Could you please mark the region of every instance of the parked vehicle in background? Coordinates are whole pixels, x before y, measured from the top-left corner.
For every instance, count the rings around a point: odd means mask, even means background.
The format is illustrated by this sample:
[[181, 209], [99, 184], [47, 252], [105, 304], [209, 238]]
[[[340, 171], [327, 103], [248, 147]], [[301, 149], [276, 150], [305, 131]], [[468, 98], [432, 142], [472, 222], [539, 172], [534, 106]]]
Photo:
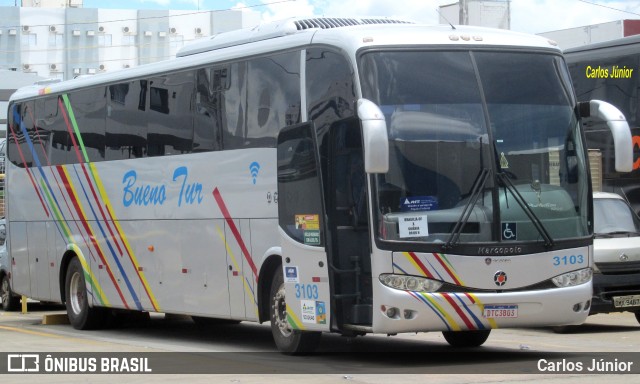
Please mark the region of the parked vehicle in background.
[[2, 302], [2, 309], [6, 311], [17, 310], [19, 305], [20, 298], [12, 292], [10, 282], [10, 268], [6, 240], [6, 226], [4, 218], [0, 220], [0, 294], [0, 299]]
[[609, 127], [602, 124], [588, 124], [584, 126], [587, 148], [596, 152], [601, 156], [601, 173], [600, 177], [592, 172], [593, 182], [601, 182], [601, 187], [594, 184], [594, 189], [623, 195], [636, 213], [640, 213], [640, 105], [638, 96], [640, 91], [640, 35], [636, 35], [594, 44], [568, 49], [563, 52], [571, 75], [578, 101], [600, 100], [610, 103], [620, 110], [628, 123], [633, 136], [632, 145], [634, 157], [633, 171], [628, 173], [617, 172], [614, 167], [613, 140]]
[[617, 194], [596, 192], [594, 196], [594, 269], [593, 281], [594, 293], [590, 314], [631, 311], [635, 313], [636, 318], [640, 323], [640, 219], [626, 201]]

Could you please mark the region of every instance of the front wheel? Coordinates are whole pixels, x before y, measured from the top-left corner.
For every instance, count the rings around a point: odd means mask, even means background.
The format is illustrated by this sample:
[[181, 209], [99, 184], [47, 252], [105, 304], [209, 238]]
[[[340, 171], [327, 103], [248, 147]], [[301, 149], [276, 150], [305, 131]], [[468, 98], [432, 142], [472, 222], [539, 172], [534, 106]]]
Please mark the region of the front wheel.
[[491, 330], [480, 330], [478, 331], [443, 331], [442, 333], [446, 341], [453, 347], [478, 347], [482, 345], [488, 338]]
[[7, 275], [4, 275], [0, 284], [0, 297], [2, 300], [2, 309], [5, 311], [15, 311], [18, 309], [20, 300], [18, 296], [14, 295], [11, 289], [9, 279]]
[[67, 314], [70, 322], [74, 328], [80, 330], [95, 329], [101, 327], [105, 319], [105, 312], [103, 308], [91, 307], [89, 305], [86, 286], [83, 269], [79, 259], [75, 256], [68, 265], [65, 283], [65, 293]]
[[273, 278], [270, 293], [270, 298], [271, 304], [270, 308], [271, 328], [272, 334], [277, 347], [282, 352], [288, 354], [300, 354], [313, 352], [319, 344], [321, 337], [321, 332], [302, 331], [293, 329], [290, 326], [287, 318], [287, 314], [285, 296], [285, 288], [282, 269], [281, 267], [276, 269]]

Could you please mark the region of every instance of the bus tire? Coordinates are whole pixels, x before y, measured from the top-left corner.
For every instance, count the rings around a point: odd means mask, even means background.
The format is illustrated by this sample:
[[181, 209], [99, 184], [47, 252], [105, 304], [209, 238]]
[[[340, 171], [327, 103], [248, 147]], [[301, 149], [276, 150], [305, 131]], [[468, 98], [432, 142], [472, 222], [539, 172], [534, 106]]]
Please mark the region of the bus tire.
[[488, 338], [491, 330], [478, 330], [476, 331], [443, 331], [442, 333], [446, 341], [453, 347], [459, 348], [470, 347], [478, 347], [482, 345]]
[[65, 282], [65, 301], [67, 313], [70, 323], [75, 329], [82, 330], [96, 329], [101, 327], [105, 317], [105, 312], [103, 308], [93, 307], [89, 306], [83, 268], [78, 258], [74, 257], [70, 262], [68, 266]]
[[18, 310], [20, 302], [20, 298], [18, 296], [14, 295], [11, 289], [9, 279], [7, 275], [4, 275], [0, 283], [0, 296], [2, 300], [2, 309], [5, 311], [14, 311]]
[[274, 340], [278, 350], [286, 354], [300, 354], [309, 353], [315, 351], [321, 339], [322, 332], [303, 331], [291, 329], [287, 320], [285, 296], [285, 289], [282, 268], [280, 267], [275, 270], [270, 291], [270, 309], [271, 329]]

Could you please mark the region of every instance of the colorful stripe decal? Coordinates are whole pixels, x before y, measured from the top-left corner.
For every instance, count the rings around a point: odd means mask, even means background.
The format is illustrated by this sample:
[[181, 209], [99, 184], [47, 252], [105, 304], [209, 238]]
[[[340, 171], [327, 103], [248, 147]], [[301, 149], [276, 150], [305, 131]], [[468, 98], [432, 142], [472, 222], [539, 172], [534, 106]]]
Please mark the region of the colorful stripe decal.
[[452, 330], [448, 323], [444, 316], [433, 306], [431, 305], [429, 301], [428, 301], [418, 293], [416, 292], [409, 291], [408, 293], [417, 300], [427, 305], [433, 312], [433, 313], [437, 315], [443, 323], [447, 326], [448, 330]]
[[[86, 279], [91, 287], [94, 287], [94, 291], [99, 295], [97, 297], [101, 303], [108, 303], [107, 299], [99, 285], [98, 281], [91, 272], [82, 252], [78, 253], [83, 268]], [[52, 212], [55, 218], [59, 230], [69, 245], [73, 250], [79, 250], [78, 246], [74, 243], [71, 231], [67, 224], [67, 222], [62, 219], [61, 212], [54, 209]], [[49, 190], [44, 187], [44, 180], [41, 180], [44, 192], [51, 205], [55, 208], [55, 205], [53, 205]]]
[[111, 207], [111, 204], [101, 179], [93, 163], [89, 163], [88, 165], [94, 178], [96, 185], [101, 197], [104, 202], [104, 206], [109, 215], [111, 222], [114, 226], [124, 247], [125, 248], [130, 259], [133, 264], [147, 295], [150, 300], [152, 305], [157, 312], [161, 311], [158, 303], [151, 289], [144, 273], [142, 272], [138, 261], [133, 251], [125, 233], [120, 225], [119, 221], [114, 219], [115, 216]]
[[442, 293], [441, 295], [451, 306], [458, 315], [461, 320], [463, 321], [467, 328], [468, 329], [474, 329], [474, 325], [468, 318], [460, 306], [451, 298], [450, 294], [446, 293]]
[[90, 267], [87, 263], [85, 258], [80, 248], [75, 244], [70, 244], [68, 248], [74, 252], [78, 257], [83, 268], [85, 280], [89, 282], [95, 297], [96, 293], [98, 299], [103, 306], [109, 306], [110, 304], [99, 283], [97, 279], [92, 272]]
[[[142, 309], [140, 301], [131, 286], [130, 281], [108, 239], [112, 239], [117, 249], [120, 256], [122, 256], [123, 252], [117, 239], [119, 238], [127, 251], [127, 254], [140, 281], [155, 311], [160, 311], [159, 305], [133, 252], [117, 220], [114, 220], [114, 215], [110, 207], [110, 203], [101, 180], [95, 167], [89, 160], [83, 140], [79, 130], [75, 116], [67, 95], [65, 93], [59, 101], [76, 154], [86, 180], [89, 186], [91, 193], [110, 236], [107, 236], [100, 224], [98, 216], [90, 203], [89, 205], [91, 209], [110, 250], [115, 261], [126, 283], [129, 287], [135, 302], [139, 309]], [[81, 184], [88, 203], [90, 200], [85, 188]], [[114, 226], [118, 235], [117, 237], [113, 231], [110, 224]], [[99, 192], [100, 199], [94, 188], [94, 182]], [[89, 173], [84, 163], [84, 162], [88, 163]], [[64, 102], [66, 109], [62, 107]], [[102, 202], [104, 202], [104, 211]], [[80, 180], [79, 174], [77, 179]], [[106, 209], [108, 216], [105, 213]]]
[[445, 320], [445, 324], [450, 328], [448, 329], [455, 331], [459, 331], [463, 329], [460, 326], [448, 312], [438, 303], [437, 299], [441, 299], [443, 297], [440, 294], [418, 293], [418, 295], [426, 300], [432, 308], [432, 310], [437, 311]]
[[[35, 180], [31, 172], [30, 168], [25, 166], [25, 169], [33, 187], [42, 205], [46, 215], [48, 218], [50, 215], [49, 210], [46, 205]], [[27, 164], [24, 154], [18, 141], [17, 135], [14, 129], [13, 124], [8, 124], [9, 127], [12, 133], [13, 138], [21, 160], [23, 164]], [[22, 132], [27, 130], [24, 127], [24, 123], [21, 118], [17, 110], [17, 106], [13, 104], [13, 109], [14, 121], [18, 122]]]
[[449, 262], [445, 255], [440, 253], [431, 253], [453, 279], [456, 284], [459, 285], [464, 285], [464, 283], [460, 280], [453, 267]]
[[[220, 238], [224, 244], [228, 254], [232, 261], [234, 267], [236, 271], [241, 271], [235, 256], [228, 243], [223, 232], [218, 225], [216, 229]], [[256, 318], [259, 318], [258, 308], [257, 303], [253, 289], [248, 279], [244, 276], [244, 272], [242, 275], [243, 285], [247, 294], [248, 294], [251, 299], [252, 303], [254, 303], [254, 309]]]
[[[106, 268], [108, 275], [125, 307], [125, 308], [129, 309], [129, 307], [126, 299], [116, 280], [111, 267], [105, 256], [105, 253], [96, 240], [97, 238], [89, 223], [85, 212], [80, 203], [80, 199], [78, 194], [73, 186], [70, 182], [70, 177], [64, 166], [57, 166], [56, 168], [59, 174], [74, 207], [79, 216], [80, 221], [89, 237], [94, 248], [97, 251], [101, 261]], [[132, 286], [128, 283], [129, 290], [133, 291]], [[135, 293], [131, 292], [133, 295], [135, 298]]]
[[415, 267], [427, 277], [433, 279], [434, 277], [433, 275], [426, 267], [414, 252], [403, 252], [403, 253], [414, 266]]
[[[470, 293], [465, 293], [466, 296], [470, 299], [472, 303], [478, 305], [479, 308], [481, 313], [484, 313], [484, 305], [474, 294]], [[499, 328], [494, 318], [487, 318], [491, 328], [495, 329]]]
[[242, 252], [254, 275], [254, 279], [257, 281], [258, 274], [257, 269], [247, 248], [241, 236], [239, 231], [230, 215], [225, 203], [217, 187], [212, 192], [215, 200], [239, 246], [240, 246]]
[[[465, 297], [470, 303], [476, 305], [481, 314], [484, 310], [484, 306], [475, 295], [468, 293], [461, 294], [449, 293], [430, 293], [414, 292], [408, 291], [407, 293], [430, 308], [440, 319], [446, 325], [449, 330], [458, 331], [465, 329], [470, 330], [484, 330], [489, 328], [493, 329], [498, 328], [495, 319], [489, 318], [481, 318], [476, 315], [471, 307], [464, 301]], [[482, 320], [485, 319], [488, 325]]]
[[292, 329], [301, 330], [305, 330], [305, 328], [301, 321], [300, 321], [296, 315], [293, 310], [292, 311], [288, 305], [286, 311], [287, 316], [287, 320], [289, 324]]
[[[115, 278], [114, 272], [107, 261], [107, 254], [111, 254], [125, 283], [138, 309], [143, 309], [133, 284], [118, 257], [123, 255], [122, 243], [147, 294], [156, 311], [160, 311], [158, 304], [124, 234], [111, 209], [107, 195], [95, 167], [89, 160], [68, 96], [64, 94], [58, 101], [58, 105], [70, 136], [76, 158], [80, 164], [75, 165], [52, 167], [51, 173], [60, 193], [56, 195], [43, 166], [52, 166], [46, 153], [42, 137], [38, 134], [40, 153], [36, 149], [16, 106], [13, 107], [14, 119], [19, 127], [21, 137], [15, 130], [16, 125], [12, 124], [10, 128], [16, 148], [23, 163], [34, 167], [26, 167], [26, 172], [47, 217], [53, 215], [57, 230], [68, 245], [81, 258], [88, 284], [88, 292], [103, 305], [109, 305], [103, 290], [98, 284], [75, 240], [76, 236], [82, 239], [91, 257], [96, 261], [96, 251], [123, 303], [124, 307], [129, 308], [127, 301]], [[32, 154], [32, 163], [25, 160], [24, 142]], [[71, 232], [70, 225], [75, 225], [77, 233]], [[69, 172], [72, 167], [76, 178], [72, 178]], [[32, 168], [38, 168], [39, 179]], [[47, 165], [40, 162], [43, 154]], [[64, 202], [61, 206], [60, 195]], [[94, 218], [96, 224], [90, 224]], [[94, 183], [99, 191], [99, 198]], [[34, 126], [37, 134], [39, 128]], [[77, 187], [72, 184], [78, 182]], [[83, 203], [80, 196], [84, 196]], [[70, 214], [70, 218], [65, 217]]]

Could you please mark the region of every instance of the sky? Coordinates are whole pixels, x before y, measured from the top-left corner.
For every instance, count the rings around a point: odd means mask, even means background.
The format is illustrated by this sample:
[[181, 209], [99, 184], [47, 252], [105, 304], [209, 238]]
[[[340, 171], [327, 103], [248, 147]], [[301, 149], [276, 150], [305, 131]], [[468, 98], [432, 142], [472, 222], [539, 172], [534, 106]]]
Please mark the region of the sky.
[[[189, 10], [210, 11], [214, 10], [237, 9], [259, 13], [263, 21], [275, 20], [293, 16], [379, 16], [396, 17], [431, 24], [438, 24], [438, 15], [436, 10], [438, 6], [458, 2], [454, 0], [241, 0], [84, 0], [84, 8], [143, 9]], [[537, 33], [589, 25], [624, 19], [640, 19], [640, 0], [511, 0], [511, 30], [529, 33]], [[0, 6], [13, 6], [17, 0], [0, 0]]]

